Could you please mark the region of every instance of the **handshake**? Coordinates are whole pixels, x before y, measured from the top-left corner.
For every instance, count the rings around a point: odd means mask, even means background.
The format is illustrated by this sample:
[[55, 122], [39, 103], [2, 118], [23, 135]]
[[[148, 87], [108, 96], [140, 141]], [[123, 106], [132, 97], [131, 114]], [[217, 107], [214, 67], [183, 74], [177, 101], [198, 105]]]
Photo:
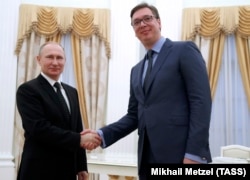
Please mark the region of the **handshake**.
[[81, 135], [80, 144], [81, 147], [87, 149], [87, 150], [91, 150], [95, 149], [99, 146], [101, 145], [102, 140], [100, 136], [97, 132], [97, 131], [92, 130], [88, 129], [83, 130], [80, 134]]

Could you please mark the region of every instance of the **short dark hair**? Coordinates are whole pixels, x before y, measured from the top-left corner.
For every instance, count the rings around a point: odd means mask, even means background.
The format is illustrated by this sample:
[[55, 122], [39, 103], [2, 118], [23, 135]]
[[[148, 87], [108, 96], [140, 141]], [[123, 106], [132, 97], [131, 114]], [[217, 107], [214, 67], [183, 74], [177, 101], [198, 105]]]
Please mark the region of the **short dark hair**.
[[158, 11], [156, 7], [152, 5], [147, 4], [149, 3], [143, 2], [137, 5], [131, 10], [130, 15], [131, 20], [132, 19], [133, 14], [140, 9], [145, 8], [149, 8], [155, 17], [156, 19], [160, 19], [160, 17]]

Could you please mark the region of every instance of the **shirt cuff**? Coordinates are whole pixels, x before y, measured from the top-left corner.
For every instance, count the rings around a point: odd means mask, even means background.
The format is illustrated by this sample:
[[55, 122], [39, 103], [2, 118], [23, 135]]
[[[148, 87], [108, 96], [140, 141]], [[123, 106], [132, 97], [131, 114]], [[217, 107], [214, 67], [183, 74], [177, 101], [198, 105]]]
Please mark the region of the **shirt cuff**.
[[101, 145], [99, 145], [103, 148], [107, 147], [106, 146], [105, 140], [104, 137], [102, 130], [98, 129], [97, 132], [98, 133], [102, 140]]
[[207, 160], [205, 159], [203, 159], [199, 156], [187, 153], [185, 153], [185, 158], [187, 158], [191, 160], [196, 161], [203, 164], [207, 164]]

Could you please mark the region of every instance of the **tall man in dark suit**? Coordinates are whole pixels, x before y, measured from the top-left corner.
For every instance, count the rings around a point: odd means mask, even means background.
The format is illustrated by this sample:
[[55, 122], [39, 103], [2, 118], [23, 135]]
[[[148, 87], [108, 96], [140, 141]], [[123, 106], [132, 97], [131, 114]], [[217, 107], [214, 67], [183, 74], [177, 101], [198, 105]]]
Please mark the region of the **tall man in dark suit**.
[[[96, 134], [90, 133], [83, 135], [80, 134], [83, 130], [77, 91], [76, 89], [66, 84], [59, 81], [60, 76], [63, 71], [66, 59], [65, 58], [64, 50], [58, 43], [52, 42], [47, 42], [41, 46], [39, 53], [37, 57], [37, 61], [41, 67], [41, 73], [38, 77], [19, 86], [17, 93], [17, 107], [21, 116], [23, 126], [25, 133], [25, 140], [22, 157], [17, 179], [20, 180], [77, 180], [88, 180], [86, 153], [84, 147], [90, 142], [97, 145], [100, 144], [100, 138]], [[54, 86], [55, 82], [59, 82], [59, 88], [64, 96], [67, 105], [66, 106], [68, 113], [67, 117], [63, 114], [64, 109], [58, 98], [56, 89]], [[88, 149], [91, 149], [90, 144]]]
[[133, 8], [130, 15], [131, 19], [131, 24], [137, 37], [144, 46], [146, 50], [153, 52], [152, 59], [152, 69], [149, 75], [147, 75], [147, 70], [150, 66], [149, 60], [151, 57], [148, 55], [132, 68], [131, 72], [130, 89], [130, 94], [127, 114], [123, 116], [120, 120], [98, 130], [98, 132], [102, 137], [102, 147], [107, 147], [119, 140], [138, 128], [138, 133], [139, 137], [138, 144], [138, 171], [140, 180], [146, 179], [147, 167], [149, 164], [160, 163], [166, 164], [171, 163], [185, 164], [189, 163], [207, 163], [211, 162], [211, 157], [209, 145], [209, 132], [211, 108], [211, 97], [209, 81], [205, 63], [201, 54], [193, 42], [174, 42], [161, 36], [161, 21], [158, 11], [155, 7], [145, 3], [141, 3]]

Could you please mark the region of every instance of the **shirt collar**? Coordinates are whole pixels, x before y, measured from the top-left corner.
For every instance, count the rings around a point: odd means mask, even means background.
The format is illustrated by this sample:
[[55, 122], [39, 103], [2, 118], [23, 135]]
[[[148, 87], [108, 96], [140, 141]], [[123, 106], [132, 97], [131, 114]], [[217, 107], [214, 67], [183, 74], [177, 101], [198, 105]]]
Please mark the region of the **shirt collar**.
[[152, 50], [157, 53], [159, 53], [162, 47], [165, 42], [165, 39], [162, 35], [161, 38], [153, 45]]
[[48, 76], [42, 72], [41, 73], [41, 74], [49, 83], [53, 88], [55, 82], [59, 82], [61, 86], [61, 81], [60, 80], [56, 81], [52, 79]]

